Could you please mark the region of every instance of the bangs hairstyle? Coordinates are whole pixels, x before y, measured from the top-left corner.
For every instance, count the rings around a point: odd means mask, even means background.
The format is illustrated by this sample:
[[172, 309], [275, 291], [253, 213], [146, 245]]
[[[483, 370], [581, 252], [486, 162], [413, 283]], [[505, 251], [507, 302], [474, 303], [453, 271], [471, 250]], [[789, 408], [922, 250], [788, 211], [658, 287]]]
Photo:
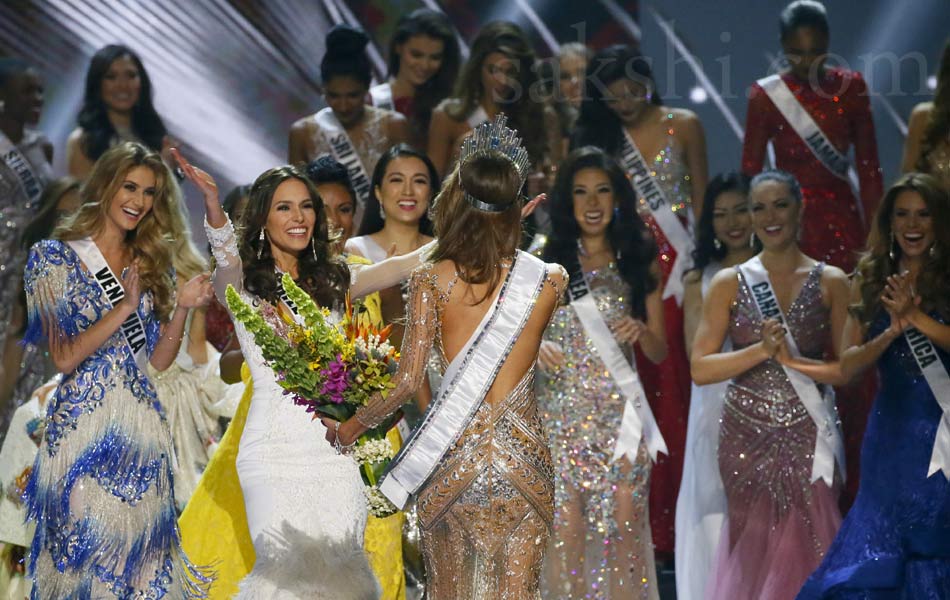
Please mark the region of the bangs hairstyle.
[[[950, 231], [946, 225], [950, 220], [950, 197], [937, 179], [930, 175], [919, 173], [908, 173], [897, 180], [887, 191], [878, 207], [868, 239], [868, 249], [857, 265], [853, 285], [860, 286], [860, 300], [849, 307], [849, 312], [867, 328], [882, 309], [880, 298], [886, 285], [887, 277], [897, 273], [902, 252], [898, 244], [892, 237], [892, 223], [894, 209], [898, 195], [909, 191], [919, 193], [930, 213], [933, 225], [935, 251], [933, 256], [928, 252], [923, 255], [923, 267], [918, 277], [916, 287], [921, 299], [921, 309], [925, 312], [936, 312], [945, 320], [950, 318]], [[893, 250], [895, 259], [889, 258]]]
[[[363, 213], [363, 217], [357, 235], [363, 236], [378, 232], [383, 229], [385, 222], [382, 216], [381, 200], [377, 196], [375, 191], [377, 187], [381, 187], [389, 164], [397, 158], [414, 158], [420, 160], [425, 166], [430, 182], [430, 195], [428, 199], [429, 207], [433, 205], [440, 181], [436, 169], [427, 155], [416, 150], [408, 144], [402, 143], [393, 146], [383, 154], [377, 162], [372, 175], [372, 190]], [[418, 223], [420, 233], [432, 237], [433, 226], [427, 210]]]
[[343, 302], [349, 286], [349, 270], [344, 262], [331, 254], [326, 213], [322, 202], [314, 186], [303, 172], [292, 166], [283, 166], [270, 169], [261, 174], [251, 187], [243, 217], [244, 228], [240, 231], [238, 243], [240, 256], [242, 261], [245, 287], [248, 291], [273, 304], [278, 302], [278, 277], [269, 239], [259, 240], [260, 233], [267, 221], [275, 191], [285, 181], [296, 179], [306, 186], [316, 214], [312, 242], [315, 252], [308, 246], [298, 255], [298, 285], [312, 297], [322, 307], [333, 308], [335, 304]]
[[439, 69], [430, 79], [417, 89], [414, 98], [412, 119], [415, 125], [427, 128], [433, 108], [451, 94], [460, 66], [460, 50], [458, 41], [451, 23], [445, 14], [428, 8], [419, 8], [401, 17], [398, 22], [390, 43], [388, 68], [390, 77], [396, 78], [400, 67], [400, 59], [398, 48], [415, 36], [424, 36], [443, 42], [442, 62]]
[[127, 46], [114, 44], [103, 47], [92, 58], [86, 75], [84, 101], [77, 120], [82, 132], [82, 149], [93, 160], [97, 160], [109, 147], [117, 132], [108, 117], [108, 109], [102, 98], [102, 82], [112, 63], [121, 58], [129, 57], [138, 71], [140, 82], [139, 98], [132, 110], [131, 127], [133, 132], [149, 148], [160, 152], [167, 131], [165, 125], [153, 106], [151, 81], [138, 55]]
[[631, 289], [631, 314], [644, 319], [646, 315], [646, 297], [655, 290], [659, 283], [652, 270], [657, 260], [657, 246], [647, 227], [636, 211], [636, 194], [619, 164], [600, 148], [589, 146], [573, 150], [560, 165], [551, 194], [552, 198], [550, 210], [552, 233], [543, 253], [544, 261], [566, 265], [578, 265], [578, 247], [581, 230], [574, 215], [574, 177], [582, 169], [596, 169], [605, 173], [610, 181], [614, 205], [612, 217], [606, 233], [608, 241], [615, 254], [616, 260], [621, 276]]
[[654, 105], [662, 104], [653, 75], [649, 59], [644, 56], [634, 47], [625, 45], [612, 45], [594, 54], [588, 63], [583, 86], [583, 98], [574, 134], [571, 138], [571, 149], [586, 146], [596, 146], [602, 148], [613, 157], [619, 153], [623, 138], [623, 125], [617, 115], [607, 104], [604, 97], [607, 86], [622, 79], [627, 79], [644, 86], [650, 95], [650, 103]]
[[482, 84], [482, 68], [490, 53], [501, 53], [516, 64], [517, 74], [512, 97], [499, 102], [503, 111], [509, 118], [509, 127], [517, 131], [533, 163], [540, 164], [548, 151], [544, 123], [544, 104], [533, 99], [531, 94], [539, 92], [542, 87], [536, 65], [536, 54], [522, 29], [513, 23], [505, 21], [495, 21], [484, 26], [473, 41], [469, 58], [460, 72], [454, 95], [457, 101], [447, 105], [446, 112], [454, 120], [462, 122], [479, 106], [482, 96], [487, 93]]
[[[518, 200], [522, 183], [520, 176], [510, 159], [496, 152], [474, 156], [455, 168], [446, 179], [433, 207], [436, 245], [430, 259], [432, 263], [445, 260], [454, 261], [460, 279], [469, 284], [488, 284], [486, 295], [477, 302], [483, 302], [488, 298], [501, 279], [500, 261], [515, 255], [521, 236], [521, 204]], [[474, 208], [464, 197], [465, 191], [488, 205], [510, 205], [501, 212], [491, 213]]]
[[[716, 237], [713, 226], [714, 214], [716, 201], [720, 195], [731, 192], [738, 193], [748, 199], [750, 188], [750, 178], [746, 175], [737, 171], [716, 175], [708, 184], [705, 191], [702, 210], [696, 228], [696, 247], [692, 254], [693, 264], [690, 270], [702, 272], [704, 268], [714, 261], [720, 261], [725, 258], [728, 253], [728, 249], [725, 244], [721, 244], [719, 248], [715, 247]], [[754, 249], [757, 253], [761, 248], [758, 238], [754, 238]]]
[[152, 293], [155, 311], [161, 321], [168, 321], [175, 303], [174, 251], [179, 232], [174, 229], [180, 222], [181, 193], [168, 168], [158, 153], [134, 142], [125, 142], [108, 150], [96, 161], [88, 178], [80, 191], [81, 204], [77, 212], [55, 229], [52, 237], [65, 241], [76, 240], [93, 236], [103, 228], [112, 202], [123, 184], [128, 173], [136, 167], [146, 167], [155, 174], [155, 187], [151, 209], [141, 220], [135, 229], [127, 233], [126, 241], [132, 251], [132, 259], [139, 262], [141, 287]]

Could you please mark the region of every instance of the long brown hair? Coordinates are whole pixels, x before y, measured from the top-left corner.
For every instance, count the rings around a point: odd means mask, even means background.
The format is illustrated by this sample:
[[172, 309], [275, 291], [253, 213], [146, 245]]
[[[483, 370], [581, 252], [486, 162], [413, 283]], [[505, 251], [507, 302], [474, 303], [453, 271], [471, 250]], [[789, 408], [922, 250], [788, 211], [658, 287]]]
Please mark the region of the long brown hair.
[[950, 132], [950, 39], [948, 39], [943, 50], [938, 73], [937, 82], [933, 104], [933, 109], [930, 114], [921, 145], [921, 153], [915, 168], [923, 172], [932, 172], [932, 167], [928, 155], [937, 148], [947, 137]]
[[172, 273], [177, 218], [182, 200], [179, 187], [174, 183], [169, 170], [158, 153], [138, 143], [126, 142], [110, 148], [96, 161], [88, 178], [80, 191], [81, 205], [75, 214], [65, 220], [53, 233], [54, 238], [67, 241], [93, 236], [101, 230], [112, 202], [130, 170], [142, 166], [149, 168], [155, 175], [155, 191], [151, 210], [145, 215], [135, 229], [127, 233], [126, 242], [132, 250], [132, 259], [138, 262], [142, 288], [151, 292], [156, 314], [161, 321], [170, 318], [174, 303], [175, 283]]
[[504, 21], [495, 21], [484, 26], [473, 41], [470, 56], [460, 72], [455, 91], [455, 101], [447, 104], [446, 113], [457, 121], [464, 121], [478, 107], [482, 97], [486, 92], [482, 84], [481, 73], [483, 64], [491, 53], [501, 53], [517, 64], [517, 89], [512, 90], [512, 97], [501, 104], [501, 108], [509, 118], [509, 126], [519, 132], [533, 163], [540, 164], [548, 153], [543, 101], [531, 96], [538, 94], [540, 86], [534, 51], [523, 30], [513, 23]]
[[242, 217], [243, 228], [238, 232], [239, 242], [239, 253], [242, 261], [246, 290], [271, 303], [278, 302], [278, 282], [275, 262], [268, 239], [261, 241], [259, 237], [269, 214], [274, 194], [280, 183], [295, 178], [305, 185], [315, 208], [316, 214], [312, 241], [313, 249], [307, 248], [298, 257], [298, 285], [314, 298], [319, 305], [330, 308], [344, 300], [349, 281], [349, 270], [345, 263], [337, 257], [331, 255], [326, 213], [322, 200], [311, 181], [297, 167], [283, 166], [270, 169], [261, 174], [251, 187]]
[[[437, 238], [436, 248], [430, 258], [432, 262], [450, 260], [454, 262], [461, 280], [470, 284], [488, 283], [488, 292], [479, 302], [484, 301], [496, 287], [501, 278], [500, 261], [514, 255], [521, 237], [521, 224], [519, 194], [522, 181], [517, 170], [507, 157], [495, 152], [475, 156], [457, 166], [446, 179], [435, 201], [433, 221]], [[464, 197], [466, 192], [484, 203], [506, 208], [500, 212], [486, 212], [475, 208]]]
[[853, 285], [860, 286], [860, 300], [848, 308], [851, 314], [867, 327], [876, 316], [881, 307], [879, 299], [885, 287], [888, 276], [897, 273], [901, 250], [892, 237], [892, 219], [896, 199], [902, 192], [911, 191], [918, 193], [923, 199], [931, 215], [935, 238], [933, 252], [925, 254], [923, 268], [918, 277], [916, 286], [921, 298], [921, 308], [927, 312], [936, 311], [945, 318], [950, 317], [950, 254], [950, 229], [946, 225], [950, 220], [950, 198], [935, 177], [921, 173], [907, 173], [888, 189], [878, 208], [868, 240], [868, 250], [858, 263]]

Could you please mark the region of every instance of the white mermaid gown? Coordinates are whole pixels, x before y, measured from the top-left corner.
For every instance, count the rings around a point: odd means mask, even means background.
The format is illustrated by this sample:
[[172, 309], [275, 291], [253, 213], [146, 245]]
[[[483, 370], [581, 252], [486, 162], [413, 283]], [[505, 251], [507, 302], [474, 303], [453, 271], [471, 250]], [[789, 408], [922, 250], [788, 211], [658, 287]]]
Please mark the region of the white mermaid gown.
[[[376, 600], [381, 593], [362, 546], [367, 514], [362, 481], [355, 461], [339, 454], [325, 441], [325, 427], [285, 396], [252, 336], [241, 323], [235, 323], [235, 330], [254, 382], [253, 394], [236, 462], [257, 562], [250, 573], [241, 583], [237, 598], [259, 600], [323, 600]], [[247, 302], [260, 302], [243, 290], [241, 265], [231, 224], [216, 230], [205, 225], [217, 263], [214, 278], [215, 293], [225, 306], [224, 291], [231, 283]], [[420, 251], [383, 264], [354, 271], [351, 292], [354, 298], [397, 283], [419, 263]]]

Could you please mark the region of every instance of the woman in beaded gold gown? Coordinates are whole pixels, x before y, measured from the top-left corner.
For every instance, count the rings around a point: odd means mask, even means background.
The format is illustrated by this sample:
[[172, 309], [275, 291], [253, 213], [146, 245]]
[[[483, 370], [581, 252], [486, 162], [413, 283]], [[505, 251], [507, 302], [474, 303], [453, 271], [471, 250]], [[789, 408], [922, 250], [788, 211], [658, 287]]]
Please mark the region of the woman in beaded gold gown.
[[[572, 303], [557, 309], [538, 356], [545, 375], [539, 378], [538, 400], [548, 432], [557, 473], [554, 533], [545, 568], [545, 591], [551, 598], [658, 598], [648, 507], [652, 459], [645, 439], [632, 449], [635, 461], [624, 455], [615, 461], [627, 399]], [[571, 276], [585, 279], [598, 310], [627, 362], [633, 361], [633, 347], [636, 343], [654, 364], [662, 361], [667, 352], [655, 241], [636, 212], [635, 194], [619, 165], [599, 148], [587, 147], [573, 151], [558, 170], [551, 209], [553, 231], [544, 252], [544, 260], [571, 265]]]
[[[825, 554], [841, 522], [837, 501], [841, 486], [844, 448], [828, 386], [845, 383], [838, 357], [847, 311], [849, 293], [847, 276], [838, 268], [818, 262], [802, 253], [797, 242], [802, 207], [801, 190], [795, 178], [782, 171], [766, 171], [751, 180], [749, 198], [755, 236], [761, 240], [763, 251], [740, 266], [719, 271], [713, 278], [703, 305], [703, 316], [693, 340], [692, 375], [698, 386], [729, 380], [721, 420], [718, 461], [727, 502], [727, 518], [705, 597], [711, 600], [791, 600]], [[727, 335], [732, 343], [732, 351], [721, 351]]]
[[[378, 395], [337, 430], [328, 425], [328, 439], [344, 445], [397, 410], [421, 386], [430, 349], [435, 346], [445, 368], [456, 373], [446, 377], [439, 394], [381, 484], [381, 489], [394, 500], [396, 488], [415, 495], [427, 572], [430, 599], [539, 599], [539, 576], [553, 516], [554, 473], [534, 394], [534, 365], [543, 332], [558, 301], [566, 277], [561, 268], [516, 250], [520, 235], [518, 192], [527, 173], [527, 157], [519, 163], [494, 150], [468, 156], [464, 144], [460, 164], [450, 175], [435, 205], [435, 223], [438, 239], [429, 263], [419, 268], [411, 278], [407, 328], [395, 387], [385, 399]], [[433, 433], [447, 440], [442, 451], [426, 464], [427, 475], [415, 485], [402, 478], [401, 466], [412, 464]], [[445, 412], [460, 409], [463, 416], [448, 428], [442, 428]], [[498, 122], [482, 126], [488, 131]]]

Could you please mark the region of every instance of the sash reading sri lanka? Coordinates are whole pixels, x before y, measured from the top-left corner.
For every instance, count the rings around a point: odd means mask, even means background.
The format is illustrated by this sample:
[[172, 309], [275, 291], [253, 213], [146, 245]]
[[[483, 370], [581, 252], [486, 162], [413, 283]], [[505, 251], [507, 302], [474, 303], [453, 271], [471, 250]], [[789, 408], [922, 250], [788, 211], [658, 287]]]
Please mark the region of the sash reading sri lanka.
[[[835, 462], [837, 461], [843, 480], [846, 472], [845, 467], [844, 448], [834, 403], [834, 393], [830, 386], [826, 386], [824, 396], [813, 379], [794, 369], [781, 365], [792, 386], [817, 428], [816, 443], [811, 480], [815, 483], [820, 477], [829, 486], [833, 484]], [[786, 330], [785, 340], [791, 355], [797, 358], [801, 355], [785, 317], [779, 304], [767, 273], [759, 257], [757, 256], [737, 267], [742, 271], [763, 320], [773, 318], [782, 323]]]
[[910, 328], [905, 331], [905, 338], [929, 387], [942, 411], [942, 415], [936, 435], [928, 472], [928, 477], [939, 471], [943, 472], [945, 477], [950, 479], [950, 378], [933, 344], [925, 335], [915, 328]]
[[357, 213], [354, 217], [354, 222], [359, 223], [371, 190], [371, 181], [361, 160], [344, 128], [334, 114], [331, 108], [327, 107], [316, 113], [315, 120], [321, 132], [328, 144], [335, 159], [346, 167], [352, 184], [357, 196]]
[[372, 100], [373, 106], [388, 110], [395, 110], [391, 86], [388, 82], [379, 84], [370, 88], [370, 95]]
[[776, 74], [759, 80], [756, 83], [762, 88], [782, 115], [814, 155], [828, 171], [851, 184], [852, 188], [857, 189], [857, 177], [852, 168], [850, 159], [838, 150], [824, 134], [812, 117], [796, 98], [780, 75]]
[[571, 270], [568, 291], [571, 305], [581, 324], [614, 381], [625, 398], [625, 403], [621, 424], [611, 462], [625, 455], [631, 464], [635, 463], [641, 438], [645, 440], [651, 458], [655, 461], [659, 452], [668, 454], [668, 449], [650, 408], [637, 371], [621, 350], [597, 306], [578, 259]]
[[621, 165], [630, 178], [637, 195], [645, 201], [654, 220], [675, 250], [677, 255], [662, 295], [663, 298], [675, 297], [678, 305], [682, 303], [684, 289], [683, 276], [690, 263], [694, 247], [693, 236], [672, 209], [672, 204], [664, 191], [655, 178], [650, 174], [650, 170], [644, 158], [629, 134], [625, 130], [620, 159]]
[[0, 158], [15, 175], [30, 201], [36, 201], [42, 192], [43, 188], [40, 175], [19, 149], [12, 143], [6, 135], [0, 132]]
[[[90, 238], [66, 242], [74, 250], [81, 260], [92, 273], [101, 291], [105, 304], [113, 308], [126, 296], [120, 280], [112, 271], [105, 259], [96, 245]], [[139, 367], [144, 370], [148, 362], [146, 333], [144, 325], [137, 310], [132, 312], [122, 324], [120, 329]]]
[[418, 491], [431, 475], [446, 452], [466, 428], [491, 387], [496, 375], [528, 319], [537, 298], [543, 289], [546, 273], [546, 263], [519, 250], [514, 264], [496, 299], [468, 341], [445, 371], [440, 388], [424, 420], [394, 459], [379, 486], [380, 491], [401, 509], [410, 496]]

